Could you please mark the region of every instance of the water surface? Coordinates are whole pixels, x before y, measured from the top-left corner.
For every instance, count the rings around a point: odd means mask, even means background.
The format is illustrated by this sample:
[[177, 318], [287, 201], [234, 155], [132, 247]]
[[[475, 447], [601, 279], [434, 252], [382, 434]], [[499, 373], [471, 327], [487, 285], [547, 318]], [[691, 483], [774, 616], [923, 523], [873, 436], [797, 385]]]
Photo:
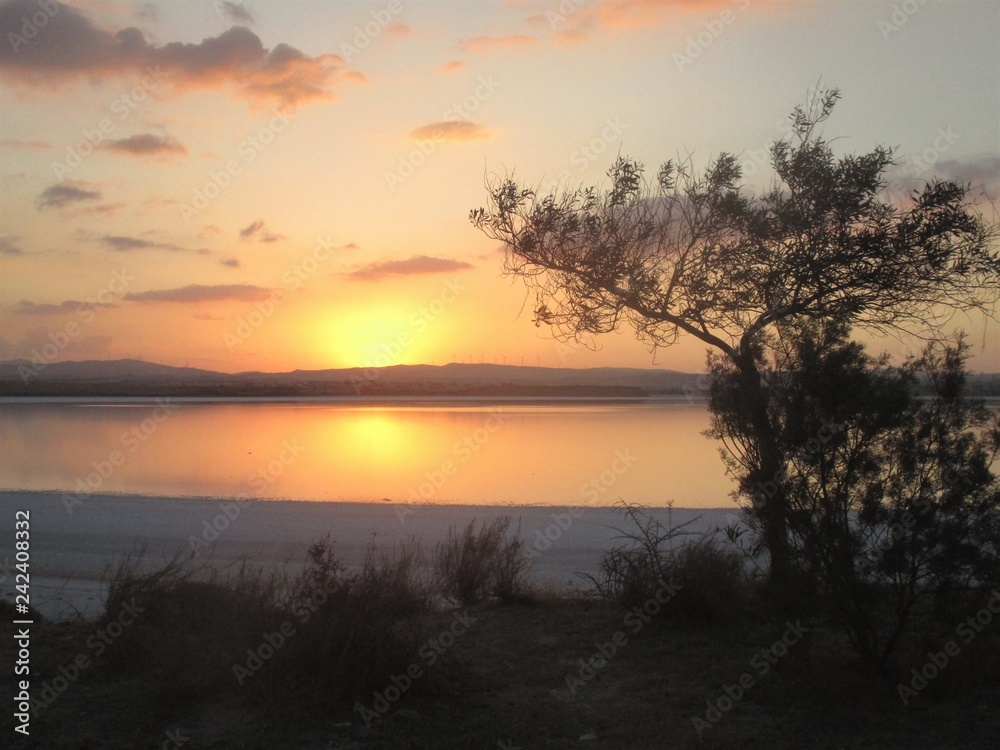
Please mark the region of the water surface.
[[83, 400], [61, 399], [26, 403], [0, 402], [0, 488], [17, 489], [296, 499], [301, 500], [510, 504], [607, 505], [622, 499], [661, 507], [673, 500], [678, 507], [727, 507], [730, 488], [715, 443], [700, 434], [709, 424], [703, 403], [545, 403], [495, 406], [464, 402], [363, 404], [355, 402], [166, 401]]

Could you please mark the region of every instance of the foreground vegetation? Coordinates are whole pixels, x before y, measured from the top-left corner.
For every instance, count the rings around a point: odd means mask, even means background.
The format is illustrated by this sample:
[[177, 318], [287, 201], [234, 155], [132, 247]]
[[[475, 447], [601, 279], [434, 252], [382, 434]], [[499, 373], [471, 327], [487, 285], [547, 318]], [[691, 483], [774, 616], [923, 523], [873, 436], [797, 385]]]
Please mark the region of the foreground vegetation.
[[[623, 544], [607, 552], [587, 591], [568, 598], [529, 585], [530, 557], [508, 518], [452, 530], [446, 541], [428, 552], [414, 542], [389, 549], [371, 548], [360, 570], [347, 570], [329, 539], [314, 543], [300, 565], [274, 574], [247, 565], [224, 572], [177, 559], [151, 570], [138, 553], [126, 557], [108, 574], [109, 598], [99, 622], [44, 623], [34, 630], [33, 665], [36, 705], [31, 739], [14, 742], [21, 748], [495, 748], [574, 747], [613, 748], [992, 747], [999, 729], [1000, 603], [976, 593], [938, 599], [920, 629], [906, 634], [884, 673], [868, 670], [844, 632], [813, 603], [791, 618], [764, 598], [761, 577], [724, 535], [696, 535], [652, 521], [639, 507], [627, 506]], [[914, 687], [912, 669], [935, 675]]]

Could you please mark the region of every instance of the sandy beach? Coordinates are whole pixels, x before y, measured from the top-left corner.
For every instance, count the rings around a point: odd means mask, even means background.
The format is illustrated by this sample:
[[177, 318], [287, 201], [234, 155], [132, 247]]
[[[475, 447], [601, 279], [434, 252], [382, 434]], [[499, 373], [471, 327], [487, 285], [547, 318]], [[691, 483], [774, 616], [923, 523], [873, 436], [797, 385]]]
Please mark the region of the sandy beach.
[[[149, 564], [169, 559], [178, 551], [193, 551], [219, 568], [243, 559], [269, 567], [301, 560], [308, 544], [329, 534], [348, 566], [358, 564], [371, 540], [384, 547], [416, 537], [428, 550], [446, 535], [449, 527], [511, 514], [529, 548], [537, 552], [532, 575], [538, 581], [569, 588], [583, 584], [577, 572], [593, 572], [602, 552], [615, 544], [624, 520], [615, 507], [589, 507], [377, 504], [113, 495], [78, 495], [60, 492], [0, 491], [0, 585], [5, 596], [13, 600], [14, 514], [18, 509], [31, 511], [31, 603], [44, 615], [55, 618], [96, 614], [103, 602], [102, 576], [107, 566], [142, 544]], [[688, 529], [701, 532], [723, 526], [736, 517], [733, 509], [657, 509], [650, 510], [657, 518], [677, 524], [694, 521]]]

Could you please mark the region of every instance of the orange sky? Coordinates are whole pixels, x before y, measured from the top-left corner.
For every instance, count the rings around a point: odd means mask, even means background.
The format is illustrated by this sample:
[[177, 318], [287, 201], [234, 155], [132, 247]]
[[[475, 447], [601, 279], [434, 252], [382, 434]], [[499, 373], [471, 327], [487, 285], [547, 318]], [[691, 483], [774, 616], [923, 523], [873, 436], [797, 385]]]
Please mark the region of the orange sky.
[[[9, 0], [0, 6], [0, 357], [28, 357], [48, 344], [61, 359], [130, 357], [230, 371], [481, 360], [569, 367], [629, 366], [701, 370], [704, 346], [688, 341], [653, 356], [627, 332], [601, 338], [598, 351], [559, 344], [532, 323], [521, 285], [501, 276], [499, 249], [468, 224], [467, 211], [484, 203], [484, 174], [512, 170], [523, 180], [544, 185], [597, 183], [619, 151], [653, 165], [691, 150], [700, 165], [721, 149], [740, 153], [751, 188], [766, 185], [765, 145], [781, 135], [782, 118], [820, 79], [845, 93], [827, 133], [843, 152], [898, 145], [897, 189], [934, 176], [969, 180], [996, 198], [1000, 193], [1000, 7], [996, 0], [914, 3], [909, 15], [897, 3], [773, 0], [612, 0], [416, 2], [155, 2]], [[960, 316], [954, 324], [971, 332], [975, 369], [1000, 371], [1000, 327]], [[879, 340], [875, 345], [901, 355], [917, 346], [909, 341]]]

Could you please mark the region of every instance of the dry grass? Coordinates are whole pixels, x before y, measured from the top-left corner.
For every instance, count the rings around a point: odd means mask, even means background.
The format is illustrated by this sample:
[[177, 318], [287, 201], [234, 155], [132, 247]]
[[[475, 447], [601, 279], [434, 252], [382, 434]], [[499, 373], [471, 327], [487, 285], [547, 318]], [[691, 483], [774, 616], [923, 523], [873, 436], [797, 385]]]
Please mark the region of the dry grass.
[[443, 595], [463, 604], [473, 604], [491, 596], [507, 602], [518, 600], [529, 595], [527, 577], [530, 570], [530, 561], [524, 541], [519, 535], [519, 528], [511, 533], [511, 517], [501, 516], [488, 523], [483, 523], [477, 532], [474, 519], [461, 531], [452, 525], [446, 539], [437, 546], [434, 560], [438, 587]]

